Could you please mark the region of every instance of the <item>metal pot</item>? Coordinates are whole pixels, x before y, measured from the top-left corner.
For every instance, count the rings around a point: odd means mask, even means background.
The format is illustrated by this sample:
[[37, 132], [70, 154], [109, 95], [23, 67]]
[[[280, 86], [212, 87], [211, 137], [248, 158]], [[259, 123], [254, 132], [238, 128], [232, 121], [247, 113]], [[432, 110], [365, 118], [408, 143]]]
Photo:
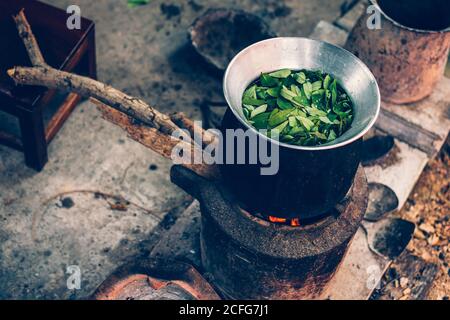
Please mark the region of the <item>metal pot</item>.
[[368, 65], [378, 81], [382, 95], [383, 100], [399, 104], [416, 102], [430, 95], [439, 80], [443, 77], [450, 47], [450, 1], [446, 0], [370, 0], [380, 13], [381, 19], [380, 29], [368, 29], [367, 22], [369, 16], [365, 15], [361, 17], [352, 31], [347, 42], [346, 47]]
[[[274, 38], [256, 43], [243, 50], [230, 62], [224, 77], [224, 94], [229, 107], [222, 124], [222, 130], [231, 129], [245, 129], [250, 139], [246, 140], [244, 150], [248, 159], [249, 144], [252, 136], [258, 136], [257, 150], [263, 147], [279, 148], [279, 171], [273, 175], [261, 175], [260, 169], [265, 166], [260, 160], [255, 164], [236, 164], [238, 148], [234, 150], [235, 161], [221, 166], [225, 184], [232, 190], [248, 211], [266, 216], [285, 218], [316, 219], [327, 214], [336, 204], [344, 198], [352, 184], [361, 158], [360, 152], [363, 135], [372, 127], [376, 120], [380, 109], [380, 94], [375, 78], [367, 67], [357, 58], [346, 50], [324, 42], [301, 38]], [[354, 119], [350, 129], [334, 141], [320, 146], [306, 147], [292, 145], [273, 140], [262, 134], [247, 123], [242, 111], [241, 99], [245, 88], [262, 73], [277, 70], [283, 68], [317, 70], [321, 70], [335, 77], [354, 101]], [[227, 145], [227, 136], [224, 131], [224, 140]], [[231, 152], [225, 148], [225, 153]]]

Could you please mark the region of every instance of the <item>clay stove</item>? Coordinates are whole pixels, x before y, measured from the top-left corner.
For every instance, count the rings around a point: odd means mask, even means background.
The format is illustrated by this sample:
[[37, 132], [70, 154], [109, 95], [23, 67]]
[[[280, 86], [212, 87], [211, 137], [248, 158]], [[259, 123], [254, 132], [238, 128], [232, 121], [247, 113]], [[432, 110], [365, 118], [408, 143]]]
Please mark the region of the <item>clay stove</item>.
[[210, 182], [181, 167], [174, 166], [171, 173], [171, 180], [199, 200], [202, 212], [200, 241], [202, 262], [204, 270], [209, 276], [210, 281], [221, 295], [227, 299], [319, 299], [321, 295], [340, 264], [352, 239], [356, 232], [363, 217], [367, 204], [367, 182], [362, 168], [359, 169], [353, 185], [347, 196], [328, 216], [316, 221], [301, 221], [298, 227], [272, 223], [241, 210], [230, 194], [220, 186]]

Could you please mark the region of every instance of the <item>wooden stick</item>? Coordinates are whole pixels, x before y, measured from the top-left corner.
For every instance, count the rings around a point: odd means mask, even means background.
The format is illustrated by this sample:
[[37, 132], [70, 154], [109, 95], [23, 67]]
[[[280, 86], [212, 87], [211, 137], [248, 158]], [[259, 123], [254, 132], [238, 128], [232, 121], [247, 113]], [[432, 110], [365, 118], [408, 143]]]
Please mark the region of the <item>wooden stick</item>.
[[14, 18], [19, 35], [23, 42], [26, 48], [29, 57], [33, 66], [47, 66], [47, 65], [37, 42], [35, 37], [29, 24], [24, 13], [24, 9], [21, 9], [18, 14], [12, 18]]
[[205, 147], [212, 143], [217, 143], [216, 136], [213, 134], [207, 131], [195, 124], [195, 122], [190, 119], [182, 112], [175, 112], [170, 115], [171, 120], [180, 127], [186, 129], [190, 132], [191, 136], [194, 137], [197, 135], [201, 136], [202, 140], [203, 147]]
[[85, 97], [93, 97], [106, 104], [163, 132], [169, 134], [180, 128], [172, 122], [170, 118], [166, 115], [153, 108], [143, 101], [137, 98], [128, 95], [110, 86], [90, 78], [54, 69], [55, 68], [38, 66], [36, 67], [15, 67], [7, 71], [8, 75], [18, 84], [44, 86], [48, 88], [60, 89], [77, 93]]
[[[179, 147], [185, 150], [191, 150], [191, 156], [201, 159], [202, 155], [202, 150], [194, 144], [183, 141], [167, 135], [160, 132], [154, 128], [150, 128], [143, 126], [136, 125], [131, 118], [95, 99], [91, 99], [101, 112], [104, 119], [122, 128], [128, 133], [129, 137], [154, 151], [167, 159], [172, 159], [172, 151], [175, 147]], [[200, 164], [195, 164], [182, 164], [186, 167], [200, 175], [210, 180], [220, 180], [220, 173], [218, 167], [214, 165]]]

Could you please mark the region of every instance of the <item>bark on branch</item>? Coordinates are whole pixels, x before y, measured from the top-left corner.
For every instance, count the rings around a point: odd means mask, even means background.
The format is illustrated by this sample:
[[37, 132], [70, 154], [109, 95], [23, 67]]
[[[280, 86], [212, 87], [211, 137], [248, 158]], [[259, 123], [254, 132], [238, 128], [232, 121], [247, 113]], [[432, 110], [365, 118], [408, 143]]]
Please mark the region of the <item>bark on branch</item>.
[[[116, 110], [115, 110], [99, 101], [94, 99], [90, 99], [98, 108], [102, 113], [103, 118], [108, 121], [115, 124], [120, 127], [128, 133], [129, 137], [154, 151], [167, 159], [172, 159], [172, 152], [175, 147], [185, 150], [190, 150], [191, 157], [202, 157], [202, 149], [195, 145], [175, 138], [162, 133], [154, 128], [151, 128], [134, 124], [131, 118]], [[211, 180], [220, 180], [220, 173], [218, 167], [214, 165], [200, 164], [195, 164], [184, 164], [184, 166], [199, 174], [199, 175]]]
[[187, 129], [192, 137], [201, 136], [204, 148], [212, 143], [217, 143], [217, 138], [214, 134], [207, 131], [195, 124], [195, 122], [190, 119], [182, 112], [173, 112], [170, 116], [173, 122], [183, 129]]
[[15, 21], [18, 33], [24, 44], [28, 53], [30, 59], [33, 66], [47, 66], [40, 49], [36, 39], [28, 22], [24, 13], [24, 9], [22, 9], [17, 15], [13, 17]]
[[58, 89], [77, 93], [86, 98], [92, 97], [128, 115], [169, 135], [175, 130], [180, 129], [177, 125], [173, 123], [170, 117], [153, 108], [140, 99], [128, 95], [110, 86], [90, 78], [62, 71], [49, 67], [36, 66], [38, 67], [15, 67], [7, 71], [9, 76], [18, 84], [44, 86], [48, 88]]

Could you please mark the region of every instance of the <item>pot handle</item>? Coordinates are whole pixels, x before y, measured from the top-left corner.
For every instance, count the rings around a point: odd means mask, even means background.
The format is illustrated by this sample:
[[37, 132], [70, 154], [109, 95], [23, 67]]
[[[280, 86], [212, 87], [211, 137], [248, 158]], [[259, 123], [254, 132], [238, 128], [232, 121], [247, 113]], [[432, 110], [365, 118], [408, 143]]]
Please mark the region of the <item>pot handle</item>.
[[238, 207], [232, 204], [237, 203], [235, 197], [223, 185], [210, 181], [188, 169], [179, 165], [172, 166], [170, 174], [172, 182], [184, 190], [199, 201], [202, 207], [202, 214], [225, 216], [230, 216], [230, 212], [240, 210]]
[[211, 183], [209, 181], [190, 170], [180, 165], [175, 165], [171, 167], [170, 174], [171, 181], [176, 185], [195, 198], [200, 201], [202, 201], [201, 190], [206, 186]]

